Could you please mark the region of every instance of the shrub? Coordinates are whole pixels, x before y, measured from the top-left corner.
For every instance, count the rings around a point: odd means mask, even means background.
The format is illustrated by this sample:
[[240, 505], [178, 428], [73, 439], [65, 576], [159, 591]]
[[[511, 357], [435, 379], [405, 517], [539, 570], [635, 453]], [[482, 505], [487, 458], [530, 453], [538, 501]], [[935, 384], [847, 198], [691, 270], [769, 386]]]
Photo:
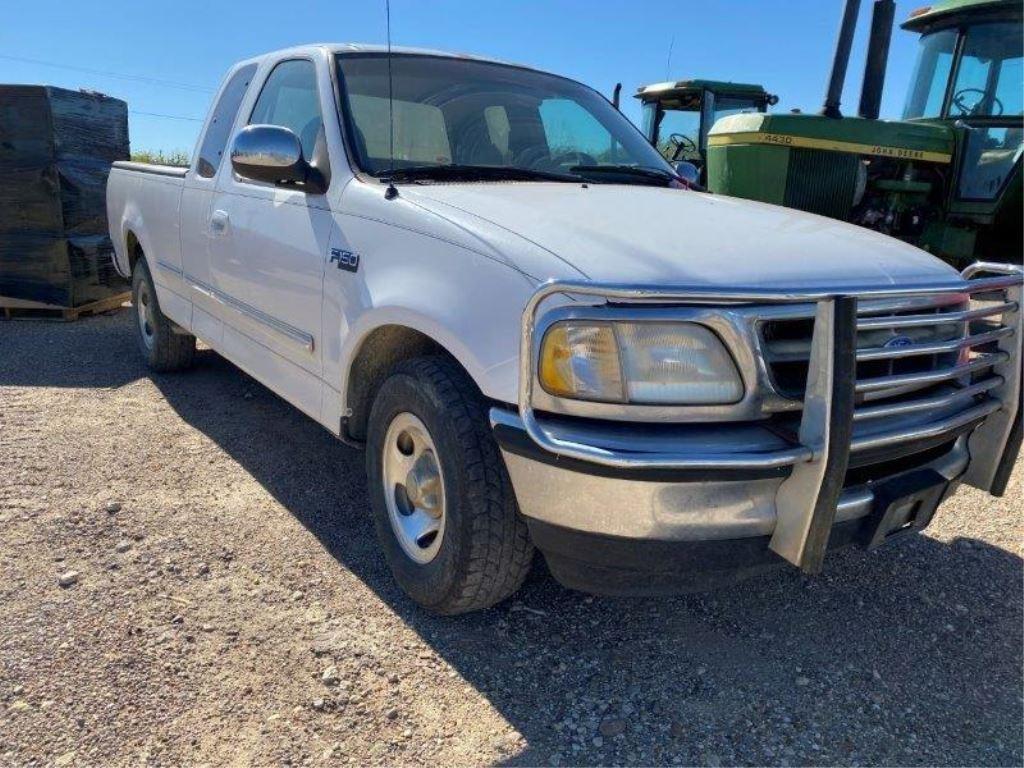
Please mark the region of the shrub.
[[131, 153], [131, 161], [163, 165], [187, 167], [190, 163], [188, 153], [181, 150], [177, 150], [165, 153], [163, 150], [151, 151], [153, 150], [140, 150]]

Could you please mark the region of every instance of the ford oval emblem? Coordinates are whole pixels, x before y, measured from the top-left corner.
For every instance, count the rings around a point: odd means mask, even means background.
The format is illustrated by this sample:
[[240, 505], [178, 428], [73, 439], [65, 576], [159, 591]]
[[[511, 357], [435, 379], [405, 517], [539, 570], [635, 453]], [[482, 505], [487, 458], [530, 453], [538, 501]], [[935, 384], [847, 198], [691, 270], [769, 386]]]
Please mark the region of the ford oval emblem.
[[903, 335], [897, 335], [885, 342], [883, 347], [888, 349], [905, 347], [913, 345], [913, 341], [909, 336]]

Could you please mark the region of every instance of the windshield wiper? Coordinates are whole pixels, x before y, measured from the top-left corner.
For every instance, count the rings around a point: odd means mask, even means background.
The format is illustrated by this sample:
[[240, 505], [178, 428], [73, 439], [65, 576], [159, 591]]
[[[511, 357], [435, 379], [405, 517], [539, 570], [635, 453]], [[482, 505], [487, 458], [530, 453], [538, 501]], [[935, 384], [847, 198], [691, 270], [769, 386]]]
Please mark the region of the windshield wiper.
[[434, 180], [441, 181], [553, 181], [578, 183], [580, 178], [574, 175], [508, 166], [487, 166], [452, 164], [444, 165], [425, 165], [397, 168], [381, 175], [381, 182], [398, 181]]
[[657, 181], [665, 184], [677, 180], [677, 176], [668, 171], [649, 167], [625, 165], [577, 165], [569, 169], [573, 172], [585, 176], [589, 174], [605, 174], [631, 176], [638, 177], [646, 180]]

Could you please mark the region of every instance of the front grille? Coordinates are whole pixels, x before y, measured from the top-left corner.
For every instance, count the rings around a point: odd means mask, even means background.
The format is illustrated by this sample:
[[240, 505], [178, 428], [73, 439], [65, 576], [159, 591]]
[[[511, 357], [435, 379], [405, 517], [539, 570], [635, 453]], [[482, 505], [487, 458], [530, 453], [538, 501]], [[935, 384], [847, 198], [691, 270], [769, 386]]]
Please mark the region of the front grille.
[[849, 219], [853, 204], [861, 160], [857, 155], [801, 148], [790, 148], [784, 206], [843, 220]]
[[[1003, 383], [992, 367], [1008, 359], [1008, 354], [998, 348], [1000, 341], [1014, 334], [1013, 327], [1003, 320], [1018, 307], [1001, 292], [971, 297], [965, 294], [927, 296], [903, 301], [861, 301], [858, 306], [855, 430], [862, 434], [884, 429], [887, 423], [921, 421], [966, 411], [987, 398], [986, 393]], [[805, 309], [790, 316], [774, 317], [759, 322], [762, 351], [775, 389], [786, 398], [800, 401], [806, 387], [813, 326], [812, 311]]]
[[954, 448], [956, 441], [955, 437], [951, 439], [944, 439], [933, 445], [928, 445], [921, 450], [897, 455], [893, 457], [875, 457], [865, 462], [856, 462], [848, 468], [844, 480], [844, 489], [882, 480], [897, 474], [921, 467], [946, 455]]

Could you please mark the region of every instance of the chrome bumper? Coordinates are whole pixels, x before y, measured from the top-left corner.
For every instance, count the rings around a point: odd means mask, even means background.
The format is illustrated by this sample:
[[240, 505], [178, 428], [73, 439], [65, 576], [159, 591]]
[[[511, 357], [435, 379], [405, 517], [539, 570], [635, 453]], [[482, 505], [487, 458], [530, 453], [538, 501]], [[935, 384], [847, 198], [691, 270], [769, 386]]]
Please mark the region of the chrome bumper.
[[[507, 409], [493, 408], [490, 414], [515, 491], [519, 508], [526, 518], [590, 534], [629, 539], [649, 539], [665, 541], [719, 541], [772, 535], [776, 525], [778, 492], [789, 473], [789, 467], [739, 471], [725, 469], [676, 471], [609, 470], [595, 464], [584, 466], [570, 460], [542, 457], [517, 449], [509, 433], [526, 433], [521, 418]], [[873, 511], [874, 494], [867, 484], [844, 489], [837, 502], [835, 523], [860, 519]], [[952, 483], [962, 476], [968, 464], [967, 438], [962, 436], [947, 453], [914, 467], [933, 469]]]
[[[862, 451], [943, 436], [964, 428], [973, 429], [966, 447], [970, 457], [963, 480], [986, 491], [992, 489], [1021, 405], [1021, 338], [1020, 315], [1022, 271], [1018, 266], [980, 263], [966, 269], [959, 280], [903, 288], [873, 287], [810, 291], [774, 289], [720, 289], [627, 285], [602, 285], [584, 282], [550, 282], [540, 287], [527, 304], [523, 316], [520, 359], [519, 416], [522, 428], [539, 449], [556, 456], [613, 468], [644, 470], [743, 471], [788, 470], [788, 476], [775, 482], [770, 505], [773, 512], [770, 548], [807, 572], [819, 572], [827, 546], [828, 535], [844, 502], [843, 482], [852, 455]], [[721, 450], [717, 442], [707, 443], [701, 451], [682, 451], [658, 444], [642, 449], [579, 439], [545, 426], [533, 409], [536, 349], [535, 329], [541, 304], [555, 294], [593, 297], [610, 301], [685, 304], [814, 304], [815, 310], [808, 375], [797, 439], [758, 450]], [[1004, 291], [1014, 325], [999, 338], [998, 384], [985, 388], [983, 400], [961, 412], [907, 429], [856, 435], [855, 396], [863, 389], [855, 380], [856, 362], [863, 358], [856, 347], [858, 301], [942, 294], [975, 294]], [[525, 481], [522, 470], [512, 473], [518, 496]], [[870, 418], [886, 416], [885, 406], [877, 406]], [[995, 273], [998, 277], [975, 277], [984, 273]], [[691, 508], [696, 516], [707, 510]], [[496, 410], [491, 419], [502, 418]]]

